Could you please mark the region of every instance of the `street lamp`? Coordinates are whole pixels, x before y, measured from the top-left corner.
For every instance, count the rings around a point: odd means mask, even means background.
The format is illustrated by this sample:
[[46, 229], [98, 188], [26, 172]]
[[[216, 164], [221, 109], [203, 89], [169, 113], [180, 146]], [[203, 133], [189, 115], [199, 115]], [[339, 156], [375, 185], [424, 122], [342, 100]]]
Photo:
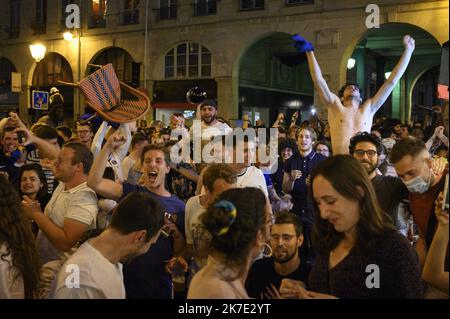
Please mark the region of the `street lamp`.
[[73, 34], [69, 31], [63, 33], [64, 40], [68, 41], [69, 43], [73, 38]]
[[[39, 66], [39, 62], [43, 59], [44, 59], [46, 51], [46, 46], [40, 43], [30, 44], [30, 51], [33, 58], [36, 62], [36, 69], [35, 69], [37, 73], [37, 90], [39, 91], [40, 87], [40, 83], [39, 74], [40, 73]], [[33, 113], [31, 114], [32, 118], [33, 123], [35, 119], [32, 117], [37, 117], [37, 111], [36, 109], [33, 115]], [[34, 104], [34, 101], [31, 102]]]
[[352, 58], [350, 58], [349, 60], [348, 58], [347, 65], [347, 69], [352, 70], [356, 63], [356, 60]]
[[[81, 79], [81, 53], [82, 55], [81, 46], [81, 41], [82, 35], [83, 37], [81, 26], [79, 29], [78, 27], [77, 44], [77, 52], [78, 50], [77, 59], [77, 80], [80, 81]], [[81, 99], [80, 90], [76, 90], [78, 104], [74, 112], [76, 115], [76, 117], [79, 117], [81, 112], [80, 110], [81, 106]], [[70, 30], [68, 30], [62, 34], [65, 41], [70, 42], [71, 42], [74, 36], [74, 32], [73, 34]]]
[[38, 63], [45, 57], [46, 49], [45, 45], [44, 45], [40, 43], [29, 45], [32, 57], [36, 60], [37, 64]]

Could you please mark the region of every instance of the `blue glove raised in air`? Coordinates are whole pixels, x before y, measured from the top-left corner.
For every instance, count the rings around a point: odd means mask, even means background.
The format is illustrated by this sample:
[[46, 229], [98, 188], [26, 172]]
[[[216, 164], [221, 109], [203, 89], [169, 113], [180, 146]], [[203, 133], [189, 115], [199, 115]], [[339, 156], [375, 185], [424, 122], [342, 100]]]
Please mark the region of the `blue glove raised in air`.
[[295, 42], [295, 44], [294, 45], [297, 50], [297, 51], [301, 53], [314, 51], [314, 48], [312, 44], [298, 34], [296, 34], [292, 36], [292, 38]]

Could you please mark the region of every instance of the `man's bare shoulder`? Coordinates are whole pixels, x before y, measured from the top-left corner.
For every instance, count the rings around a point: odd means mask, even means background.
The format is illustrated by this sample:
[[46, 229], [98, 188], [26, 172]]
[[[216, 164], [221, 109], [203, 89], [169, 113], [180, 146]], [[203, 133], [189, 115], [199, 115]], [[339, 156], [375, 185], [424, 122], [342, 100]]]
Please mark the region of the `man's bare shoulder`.
[[333, 101], [332, 103], [328, 103], [327, 106], [327, 108], [331, 111], [336, 111], [341, 112], [343, 111], [345, 107], [342, 103], [339, 98], [336, 97]]

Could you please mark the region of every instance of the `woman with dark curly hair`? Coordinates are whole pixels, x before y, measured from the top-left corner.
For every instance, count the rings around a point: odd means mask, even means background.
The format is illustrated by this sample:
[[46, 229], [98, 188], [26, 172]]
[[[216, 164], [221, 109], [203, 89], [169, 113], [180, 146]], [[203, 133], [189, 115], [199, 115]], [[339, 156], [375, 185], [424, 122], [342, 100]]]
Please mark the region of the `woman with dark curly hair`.
[[191, 299], [248, 299], [249, 297], [244, 286], [247, 274], [252, 261], [261, 254], [263, 249], [267, 246], [266, 242], [269, 236], [273, 216], [270, 208], [270, 204], [261, 190], [256, 188], [235, 188], [223, 192], [201, 217], [204, 227], [212, 234], [211, 251], [206, 264], [192, 279], [187, 297]]
[[[19, 195], [21, 198], [25, 195], [32, 200], [37, 200], [43, 211], [50, 199], [50, 195], [48, 193], [47, 182], [45, 174], [41, 166], [35, 162], [31, 164], [27, 164], [22, 166], [20, 170], [19, 177], [20, 186], [19, 189]], [[33, 232], [36, 236], [39, 229], [37, 225], [33, 222], [32, 227]]]
[[22, 211], [22, 209], [18, 195], [13, 186], [4, 176], [0, 175], [0, 299], [11, 298], [17, 299], [28, 298], [33, 298], [38, 282], [39, 276], [38, 255], [34, 239], [29, 221]]

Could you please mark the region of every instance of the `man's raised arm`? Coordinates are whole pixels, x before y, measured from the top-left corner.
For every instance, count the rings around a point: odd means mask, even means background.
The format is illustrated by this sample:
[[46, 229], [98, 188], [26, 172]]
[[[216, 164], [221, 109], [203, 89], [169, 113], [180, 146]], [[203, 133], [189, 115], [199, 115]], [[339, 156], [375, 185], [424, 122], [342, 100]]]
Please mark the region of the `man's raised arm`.
[[100, 195], [106, 198], [116, 200], [120, 199], [123, 193], [123, 188], [121, 183], [117, 182], [107, 179], [103, 178], [104, 173], [109, 155], [113, 151], [125, 142], [124, 138], [120, 136], [119, 132], [115, 132], [107, 141], [96, 158], [95, 159], [88, 176], [87, 185]]
[[335, 103], [337, 96], [331, 92], [323, 76], [319, 65], [314, 55], [313, 51], [309, 51], [311, 52], [306, 52], [307, 59], [310, 72], [314, 85], [321, 100], [327, 104], [327, 106]]
[[384, 103], [389, 96], [400, 79], [403, 75], [408, 65], [415, 47], [415, 42], [413, 38], [408, 35], [404, 35], [403, 42], [405, 49], [399, 61], [388, 78], [372, 98], [368, 99], [369, 105], [372, 114], [376, 113], [378, 110]]
[[321, 100], [325, 102], [327, 106], [334, 103], [338, 97], [330, 91], [326, 82], [323, 76], [319, 65], [313, 53], [314, 49], [312, 44], [302, 37], [297, 34], [291, 38], [295, 41], [295, 45], [294, 45], [298, 52], [302, 53], [306, 53], [309, 68], [312, 79], [315, 87]]

